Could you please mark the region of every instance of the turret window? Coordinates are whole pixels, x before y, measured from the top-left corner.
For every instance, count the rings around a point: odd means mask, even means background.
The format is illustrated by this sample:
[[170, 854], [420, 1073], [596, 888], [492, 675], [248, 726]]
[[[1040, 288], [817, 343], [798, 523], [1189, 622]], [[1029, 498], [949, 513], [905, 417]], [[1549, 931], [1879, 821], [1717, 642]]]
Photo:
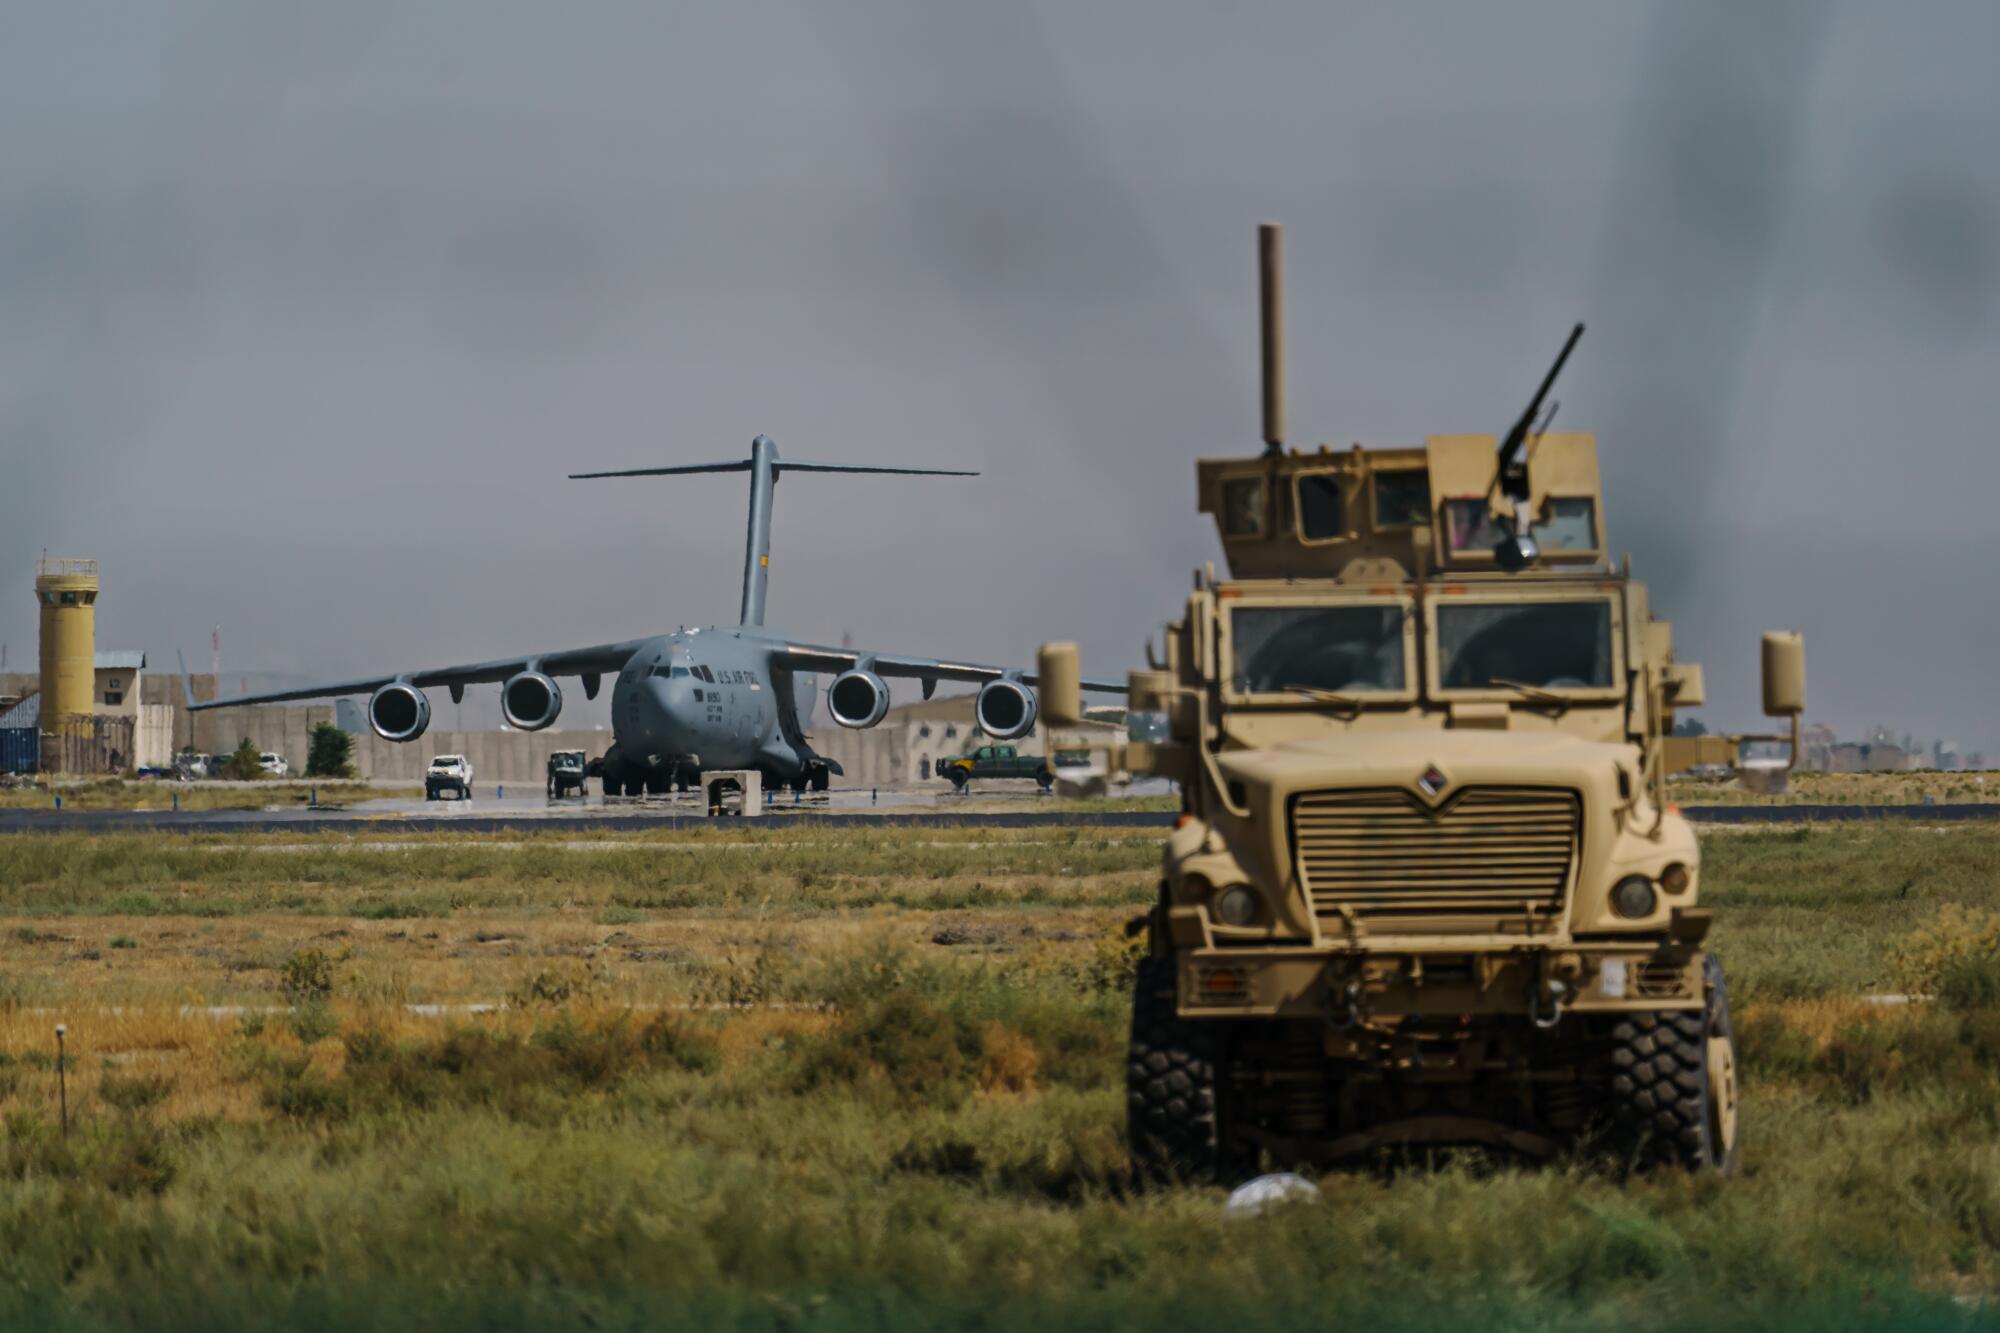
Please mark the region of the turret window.
[[1374, 496], [1374, 524], [1377, 530], [1427, 525], [1430, 520], [1430, 493], [1428, 471], [1420, 469], [1379, 471], [1373, 475]]
[[1297, 514], [1300, 537], [1306, 542], [1340, 539], [1346, 532], [1339, 474], [1327, 472], [1302, 473], [1297, 476]]
[[1263, 534], [1266, 504], [1262, 477], [1227, 479], [1222, 484], [1222, 522], [1225, 535], [1232, 537], [1255, 537]]

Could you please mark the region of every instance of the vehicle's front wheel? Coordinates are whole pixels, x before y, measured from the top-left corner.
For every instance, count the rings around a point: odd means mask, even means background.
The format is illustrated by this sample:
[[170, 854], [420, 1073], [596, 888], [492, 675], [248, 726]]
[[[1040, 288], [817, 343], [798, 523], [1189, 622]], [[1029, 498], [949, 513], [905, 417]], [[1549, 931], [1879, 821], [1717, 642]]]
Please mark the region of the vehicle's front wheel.
[[819, 764], [812, 769], [810, 777], [810, 787], [815, 792], [825, 792], [829, 790], [831, 771], [823, 764]]
[[1143, 1181], [1156, 1184], [1222, 1182], [1226, 1176], [1219, 1111], [1219, 1089], [1226, 1055], [1219, 1025], [1187, 1021], [1177, 1015], [1173, 967], [1168, 960], [1149, 958], [1140, 962], [1135, 979], [1127, 1068], [1128, 1148], [1135, 1173]]
[[1610, 1108], [1616, 1146], [1634, 1165], [1675, 1167], [1730, 1176], [1739, 1159], [1737, 1069], [1725, 980], [1719, 960], [1710, 954], [1704, 964], [1705, 1009], [1633, 1013], [1619, 1020], [1612, 1030]]
[[967, 774], [961, 769], [953, 769], [949, 771], [948, 777], [955, 791], [963, 792], [968, 783], [969, 779]]

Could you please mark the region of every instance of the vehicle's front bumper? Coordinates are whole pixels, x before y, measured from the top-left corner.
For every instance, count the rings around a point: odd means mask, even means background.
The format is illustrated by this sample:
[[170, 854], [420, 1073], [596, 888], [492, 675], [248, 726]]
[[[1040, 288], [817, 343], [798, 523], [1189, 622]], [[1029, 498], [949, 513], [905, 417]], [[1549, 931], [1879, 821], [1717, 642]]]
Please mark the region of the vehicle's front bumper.
[[1177, 949], [1178, 1012], [1188, 1018], [1325, 1018], [1337, 1025], [1407, 1016], [1524, 1016], [1548, 1022], [1561, 1013], [1701, 1008], [1704, 1001], [1703, 954], [1689, 944], [1672, 940], [1525, 942], [1517, 937], [1442, 941], [1403, 948], [1327, 949], [1310, 947]]

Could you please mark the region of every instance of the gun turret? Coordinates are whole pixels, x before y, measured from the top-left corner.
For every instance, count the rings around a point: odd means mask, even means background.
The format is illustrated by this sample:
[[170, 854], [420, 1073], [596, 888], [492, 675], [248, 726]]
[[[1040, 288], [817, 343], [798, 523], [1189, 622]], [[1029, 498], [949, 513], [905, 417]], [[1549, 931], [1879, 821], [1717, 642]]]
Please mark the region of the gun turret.
[[1525, 501], [1529, 494], [1526, 464], [1519, 456], [1542, 408], [1543, 403], [1585, 328], [1583, 322], [1577, 322], [1557, 358], [1523, 413], [1504, 438], [1499, 448], [1496, 483], [1503, 494], [1516, 501]]

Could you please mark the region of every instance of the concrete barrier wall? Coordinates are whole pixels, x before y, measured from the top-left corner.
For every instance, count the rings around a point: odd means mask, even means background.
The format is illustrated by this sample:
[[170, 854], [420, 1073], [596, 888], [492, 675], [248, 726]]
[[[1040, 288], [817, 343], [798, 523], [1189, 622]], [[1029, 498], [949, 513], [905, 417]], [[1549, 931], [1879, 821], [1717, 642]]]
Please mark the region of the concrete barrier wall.
[[[434, 754], [464, 753], [473, 763], [476, 784], [511, 783], [538, 785], [545, 780], [548, 754], [558, 750], [584, 750], [592, 759], [602, 754], [613, 739], [608, 731], [450, 731], [433, 728], [413, 743], [393, 743], [367, 732], [352, 737], [351, 761], [360, 777], [378, 781], [417, 784]], [[228, 753], [246, 736], [260, 750], [284, 754], [294, 774], [304, 773], [310, 729], [320, 722], [335, 722], [333, 705], [309, 704], [218, 709], [194, 715], [194, 749], [203, 753]], [[187, 728], [184, 711], [179, 714], [178, 749], [186, 746]]]
[[385, 741], [369, 733], [356, 738], [354, 764], [362, 777], [385, 782], [418, 783], [434, 754], [463, 754], [472, 762], [475, 785], [484, 789], [496, 784], [518, 784], [526, 788], [540, 788], [545, 781], [548, 755], [559, 750], [583, 750], [590, 759], [600, 756], [611, 742], [610, 732], [553, 730], [537, 732], [503, 731], [458, 732], [432, 730], [415, 743], [398, 744]]

